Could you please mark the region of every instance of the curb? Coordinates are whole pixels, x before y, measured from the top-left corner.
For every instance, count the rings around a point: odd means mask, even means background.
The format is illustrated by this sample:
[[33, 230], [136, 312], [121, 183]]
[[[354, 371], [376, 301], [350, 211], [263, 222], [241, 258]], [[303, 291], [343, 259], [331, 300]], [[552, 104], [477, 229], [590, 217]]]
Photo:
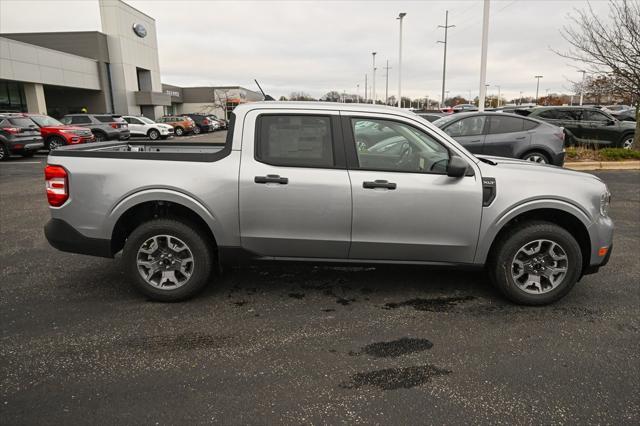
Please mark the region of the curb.
[[571, 162], [567, 162], [564, 164], [564, 168], [580, 171], [591, 170], [640, 170], [640, 161], [636, 160], [630, 161], [591, 161]]

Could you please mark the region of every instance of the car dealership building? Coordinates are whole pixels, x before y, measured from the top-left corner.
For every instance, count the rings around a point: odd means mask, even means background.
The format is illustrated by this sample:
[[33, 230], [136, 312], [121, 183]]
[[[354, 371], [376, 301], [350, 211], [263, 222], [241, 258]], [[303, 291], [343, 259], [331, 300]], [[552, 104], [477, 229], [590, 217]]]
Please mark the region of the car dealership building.
[[139, 115], [156, 118], [168, 113], [209, 112], [224, 116], [225, 112], [239, 103], [263, 99], [261, 94], [239, 87], [208, 87], [186, 88], [161, 84], [155, 19], [119, 0], [99, 0], [102, 31], [32, 33], [0, 33], [0, 111], [18, 111], [48, 114], [57, 117], [70, 113], [82, 112]]

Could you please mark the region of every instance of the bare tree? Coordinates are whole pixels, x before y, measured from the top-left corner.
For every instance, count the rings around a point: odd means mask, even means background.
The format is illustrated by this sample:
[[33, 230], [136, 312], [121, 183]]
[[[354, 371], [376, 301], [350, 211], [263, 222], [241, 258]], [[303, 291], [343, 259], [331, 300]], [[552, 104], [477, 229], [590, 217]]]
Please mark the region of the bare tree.
[[[609, 6], [608, 23], [596, 14], [590, 4], [585, 10], [575, 10], [575, 16], [569, 16], [571, 24], [561, 29], [561, 34], [571, 47], [566, 51], [553, 50], [559, 55], [580, 64], [587, 72], [595, 76], [606, 76], [613, 86], [616, 92], [629, 94], [636, 109], [636, 118], [640, 116], [640, 3], [636, 0], [609, 0]], [[634, 142], [634, 148], [640, 151], [640, 121], [636, 120], [636, 126]]]
[[317, 100], [307, 93], [302, 91], [297, 91], [299, 92], [292, 92], [289, 96], [289, 100], [294, 101], [313, 101]]

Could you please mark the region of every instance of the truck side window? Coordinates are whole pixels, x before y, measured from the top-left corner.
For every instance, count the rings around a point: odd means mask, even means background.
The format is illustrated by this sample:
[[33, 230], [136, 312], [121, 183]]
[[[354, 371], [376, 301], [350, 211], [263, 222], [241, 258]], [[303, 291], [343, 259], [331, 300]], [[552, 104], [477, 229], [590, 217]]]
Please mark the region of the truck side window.
[[329, 116], [298, 115], [278, 115], [266, 114], [259, 117], [257, 123], [256, 157], [259, 161], [273, 165], [281, 166], [330, 168], [334, 166], [333, 147], [331, 121]]
[[422, 131], [407, 124], [389, 120], [371, 119], [357, 119], [353, 118], [352, 125], [356, 149], [360, 169], [368, 170], [395, 171], [421, 173], [446, 173], [449, 156], [448, 150], [438, 142]]

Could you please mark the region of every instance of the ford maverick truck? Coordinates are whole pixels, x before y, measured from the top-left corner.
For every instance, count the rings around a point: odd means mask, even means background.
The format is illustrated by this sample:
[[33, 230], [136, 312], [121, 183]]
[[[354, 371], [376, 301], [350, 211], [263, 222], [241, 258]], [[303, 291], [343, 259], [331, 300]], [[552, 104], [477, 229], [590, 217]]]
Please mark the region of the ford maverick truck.
[[44, 227], [49, 244], [63, 251], [114, 258], [119, 252], [133, 284], [145, 295], [160, 301], [181, 301], [194, 295], [212, 280], [212, 270], [242, 261], [272, 260], [366, 264], [411, 264], [485, 268], [493, 284], [514, 303], [533, 305], [548, 304], [565, 296], [583, 275], [593, 273], [606, 264], [612, 251], [613, 224], [608, 214], [610, 194], [605, 184], [595, 176], [552, 166], [504, 158], [475, 156], [432, 124], [412, 113], [395, 108], [359, 104], [272, 102], [258, 102], [238, 106], [232, 115], [225, 144], [122, 141], [104, 142], [60, 148], [50, 153], [45, 171], [46, 189], [52, 218]]

